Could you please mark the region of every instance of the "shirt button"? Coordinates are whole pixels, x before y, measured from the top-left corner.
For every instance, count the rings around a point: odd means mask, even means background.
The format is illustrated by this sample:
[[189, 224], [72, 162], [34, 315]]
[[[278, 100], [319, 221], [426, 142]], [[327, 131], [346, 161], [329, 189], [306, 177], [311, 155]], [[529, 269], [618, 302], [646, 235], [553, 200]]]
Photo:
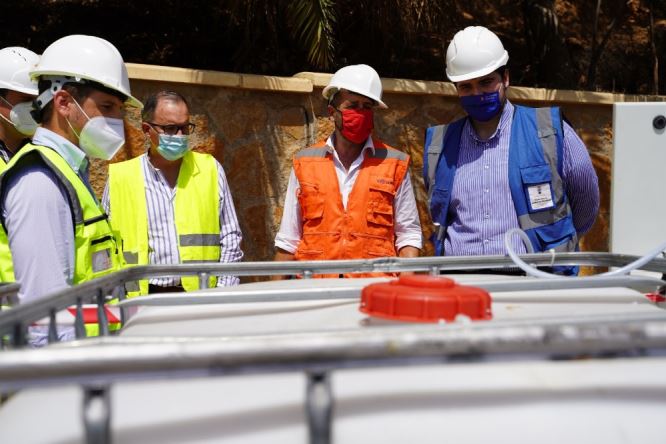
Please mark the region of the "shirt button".
[[485, 243], [489, 243], [489, 239], [484, 239], [483, 243], [484, 242]]
[[483, 190], [485, 191], [483, 192], [488, 193], [489, 191], [489, 189], [487, 188]]
[[484, 214], [484, 218], [487, 219], [491, 218], [490, 217], [490, 214], [486, 214], [488, 213]]
[[484, 165], [484, 169], [489, 169], [489, 165]]

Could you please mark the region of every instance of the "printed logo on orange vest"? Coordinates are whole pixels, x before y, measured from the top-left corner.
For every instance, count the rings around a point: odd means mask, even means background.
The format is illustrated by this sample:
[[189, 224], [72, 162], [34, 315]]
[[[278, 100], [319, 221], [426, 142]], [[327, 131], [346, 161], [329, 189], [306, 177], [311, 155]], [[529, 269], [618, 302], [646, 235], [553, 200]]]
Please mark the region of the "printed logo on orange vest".
[[384, 185], [393, 185], [393, 183], [394, 183], [392, 179], [381, 178], [377, 178], [376, 181], [378, 183]]

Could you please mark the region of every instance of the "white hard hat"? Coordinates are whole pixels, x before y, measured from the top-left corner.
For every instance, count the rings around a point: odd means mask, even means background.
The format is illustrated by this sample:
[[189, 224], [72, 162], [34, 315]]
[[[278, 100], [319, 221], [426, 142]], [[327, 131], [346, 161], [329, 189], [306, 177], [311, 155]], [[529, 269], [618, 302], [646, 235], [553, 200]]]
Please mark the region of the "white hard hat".
[[31, 95], [38, 95], [37, 84], [29, 77], [29, 72], [39, 62], [39, 56], [34, 52], [22, 47], [7, 47], [0, 50], [0, 89], [7, 89]]
[[472, 26], [459, 31], [454, 37], [448, 47], [446, 55], [446, 75], [453, 82], [465, 81], [486, 75], [507, 64], [509, 57], [500, 40], [494, 33], [485, 27], [477, 26]]
[[340, 89], [344, 89], [367, 97], [377, 102], [379, 108], [388, 108], [386, 104], [381, 100], [382, 92], [382, 85], [378, 73], [370, 66], [363, 64], [351, 65], [341, 68], [334, 74], [329, 83], [324, 89], [322, 93], [324, 98], [328, 100]]
[[[32, 79], [44, 78], [48, 80], [65, 77], [74, 77], [73, 81], [90, 80], [99, 83], [128, 97], [129, 104], [140, 107], [142, 106], [141, 102], [131, 95], [127, 70], [121, 55], [114, 45], [104, 39], [93, 36], [81, 35], [69, 35], [54, 42], [45, 49], [38, 64], [30, 73]], [[42, 108], [51, 100], [52, 96], [43, 98]]]

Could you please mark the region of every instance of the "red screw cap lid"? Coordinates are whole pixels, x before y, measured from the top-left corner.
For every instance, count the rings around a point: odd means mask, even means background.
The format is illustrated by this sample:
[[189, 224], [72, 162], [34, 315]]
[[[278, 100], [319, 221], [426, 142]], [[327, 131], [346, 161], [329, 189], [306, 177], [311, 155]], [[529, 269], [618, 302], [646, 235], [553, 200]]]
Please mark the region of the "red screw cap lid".
[[414, 322], [428, 322], [433, 323], [441, 320], [452, 321], [460, 314], [464, 315], [474, 320], [486, 320], [492, 318], [491, 307], [491, 296], [485, 290], [476, 287], [459, 285], [449, 278], [423, 275], [408, 275], [389, 282], [371, 284], [362, 289], [360, 311], [369, 315], [387, 319]]

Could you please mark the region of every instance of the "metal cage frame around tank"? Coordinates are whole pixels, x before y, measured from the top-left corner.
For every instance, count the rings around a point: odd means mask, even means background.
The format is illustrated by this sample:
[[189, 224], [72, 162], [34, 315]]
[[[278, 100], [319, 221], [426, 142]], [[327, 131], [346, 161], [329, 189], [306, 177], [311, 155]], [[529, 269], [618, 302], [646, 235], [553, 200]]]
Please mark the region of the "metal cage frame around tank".
[[[109, 387], [119, 381], [166, 377], [219, 376], [253, 373], [304, 372], [308, 381], [305, 396], [305, 415], [311, 443], [330, 443], [334, 404], [329, 374], [337, 369], [460, 361], [477, 362], [489, 356], [539, 356], [607, 353], [643, 353], [647, 350], [666, 351], [666, 315], [661, 312], [625, 316], [591, 315], [550, 319], [536, 323], [505, 321], [490, 324], [406, 326], [373, 329], [372, 334], [350, 330], [312, 334], [244, 336], [242, 342], [221, 338], [135, 338], [109, 337], [104, 308], [107, 298], [121, 298], [121, 316], [131, 305], [177, 305], [358, 298], [358, 289], [325, 289], [233, 290], [221, 295], [189, 297], [171, 295], [167, 298], [156, 295], [124, 300], [124, 283], [150, 277], [197, 275], [205, 289], [210, 275], [232, 274], [240, 276], [299, 275], [306, 279], [320, 273], [421, 271], [436, 275], [448, 270], [497, 269], [514, 267], [511, 259], [501, 256], [468, 257], [388, 258], [384, 259], [309, 262], [254, 262], [230, 264], [199, 264], [133, 267], [54, 293], [43, 299], [0, 312], [0, 335], [9, 342], [0, 354], [0, 391], [75, 382], [84, 388], [83, 421], [88, 442], [102, 443], [111, 442], [111, 413]], [[663, 294], [665, 282], [657, 278], [642, 276], [597, 277], [512, 280], [479, 284], [490, 292], [579, 288], [624, 287]], [[57, 342], [55, 313], [76, 305], [75, 332], [80, 340], [40, 350], [24, 350], [27, 327], [38, 319], [49, 318], [49, 341]], [[577, 265], [619, 267], [636, 260], [635, 256], [604, 253], [527, 254], [520, 257], [536, 266]], [[85, 303], [96, 303], [101, 337], [85, 339], [82, 308]], [[666, 274], [666, 259], [658, 258], [643, 266], [643, 270]], [[16, 298], [17, 285], [0, 286], [0, 299]]]

